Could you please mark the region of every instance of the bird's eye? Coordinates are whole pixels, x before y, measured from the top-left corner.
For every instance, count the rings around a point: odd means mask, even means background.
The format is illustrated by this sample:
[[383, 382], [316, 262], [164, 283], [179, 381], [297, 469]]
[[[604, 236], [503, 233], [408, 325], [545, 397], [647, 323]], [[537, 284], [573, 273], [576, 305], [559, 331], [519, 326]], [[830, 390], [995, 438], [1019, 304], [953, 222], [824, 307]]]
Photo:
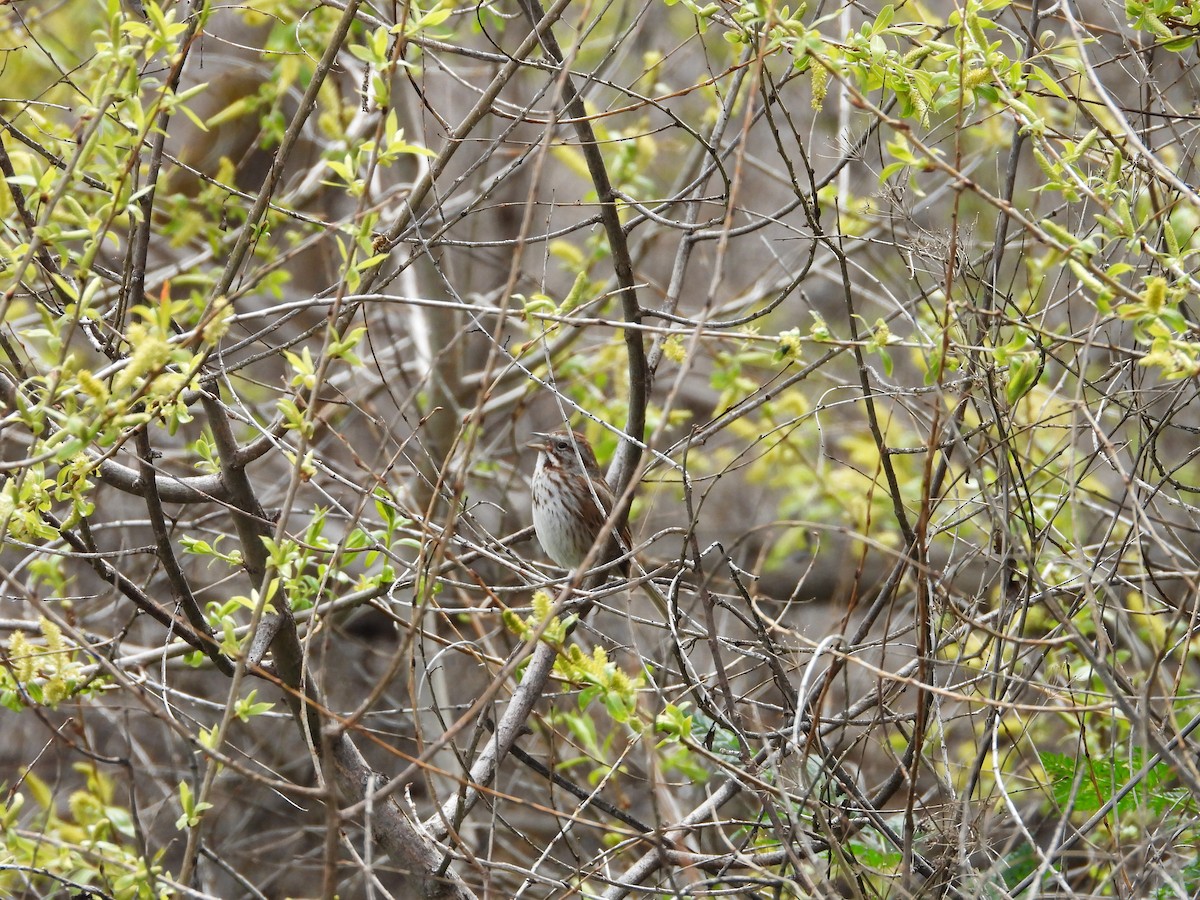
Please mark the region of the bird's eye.
[[555, 444], [556, 450], [563, 452], [569, 450], [569, 445], [567, 441], [560, 438]]

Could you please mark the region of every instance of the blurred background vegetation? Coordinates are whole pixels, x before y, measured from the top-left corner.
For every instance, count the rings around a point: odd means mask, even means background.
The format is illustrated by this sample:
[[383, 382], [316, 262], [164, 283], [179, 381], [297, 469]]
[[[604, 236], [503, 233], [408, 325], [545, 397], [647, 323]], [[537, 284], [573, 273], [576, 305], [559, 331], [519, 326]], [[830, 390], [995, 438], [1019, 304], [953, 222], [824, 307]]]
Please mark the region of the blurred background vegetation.
[[[1195, 162], [1200, 8], [1167, 0], [1066, 0], [776, 4], [768, 0], [460, 3], [258, 0], [232, 5], [141, 0], [22, 0], [0, 5], [0, 401], [0, 700], [0, 893], [14, 897], [1194, 897], [1197, 893], [1200, 570], [1196, 307], [1200, 214]], [[586, 434], [628, 502], [639, 564], [627, 582], [570, 579], [548, 565], [529, 528], [530, 433], [569, 424]], [[665, 622], [644, 593], [668, 600]]]

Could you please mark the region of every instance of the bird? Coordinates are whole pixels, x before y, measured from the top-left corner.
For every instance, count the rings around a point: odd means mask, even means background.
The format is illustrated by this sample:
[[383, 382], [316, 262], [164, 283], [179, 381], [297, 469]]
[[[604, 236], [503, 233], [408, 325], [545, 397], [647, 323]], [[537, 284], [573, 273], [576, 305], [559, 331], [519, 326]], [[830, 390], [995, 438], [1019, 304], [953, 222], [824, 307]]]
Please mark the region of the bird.
[[[548, 433], [533, 432], [534, 439], [526, 445], [539, 451], [532, 483], [532, 515], [535, 532], [544, 551], [555, 564], [570, 570], [578, 568], [596, 545], [602, 528], [612, 511], [615, 501], [612, 491], [599, 467], [593, 450], [586, 438], [579, 432], [562, 429]], [[632, 545], [628, 524], [623, 524], [598, 551], [594, 558], [596, 566], [611, 563], [628, 553]], [[623, 576], [629, 575], [630, 562], [627, 557], [616, 566]]]

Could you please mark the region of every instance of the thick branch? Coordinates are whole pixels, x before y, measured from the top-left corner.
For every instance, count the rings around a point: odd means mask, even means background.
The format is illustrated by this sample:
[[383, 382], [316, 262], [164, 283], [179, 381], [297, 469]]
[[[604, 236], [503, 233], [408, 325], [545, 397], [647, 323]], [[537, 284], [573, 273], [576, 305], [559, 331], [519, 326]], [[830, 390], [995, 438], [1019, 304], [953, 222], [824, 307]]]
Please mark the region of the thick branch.
[[210, 639], [206, 643], [205, 652], [219, 671], [230, 676], [233, 671], [232, 663], [218, 650], [218, 643], [202, 612], [176, 557], [157, 488], [152, 459], [153, 455], [147, 428], [143, 427], [136, 438], [141, 467], [145, 502], [159, 558], [177, 606], [181, 608], [196, 632]]
[[[580, 142], [582, 152], [599, 199], [601, 220], [610, 246], [625, 320], [632, 325], [640, 325], [643, 313], [637, 297], [632, 262], [626, 237], [617, 209], [618, 195], [612, 185], [584, 103], [569, 72], [564, 69], [562, 73], [563, 93], [566, 109]], [[621, 497], [638, 467], [643, 450], [642, 445], [645, 435], [645, 416], [651, 381], [640, 329], [627, 327], [624, 331], [629, 379], [628, 415], [625, 430], [635, 441], [621, 441], [608, 478], [616, 496]], [[542, 45], [548, 55], [561, 65], [564, 57], [551, 29], [546, 29], [541, 36]], [[522, 0], [522, 7], [531, 24], [543, 23], [545, 15], [538, 0]], [[628, 505], [627, 501], [619, 514], [618, 529], [627, 518]]]
[[[253, 584], [262, 588], [270, 564], [263, 538], [269, 535], [268, 522], [243, 466], [238, 464], [239, 453], [226, 411], [218, 398], [207, 393], [202, 396], [229, 496], [247, 570]], [[305, 659], [288, 598], [282, 591], [273, 599], [277, 612], [261, 621], [247, 657], [262, 656], [267, 638], [280, 680], [289, 688], [287, 696], [300, 728], [313, 738], [312, 746], [321, 751], [319, 711], [325, 707], [305, 667]], [[382, 848], [393, 856], [417, 881], [411, 896], [425, 898], [468, 898], [473, 896], [459, 880], [442, 872], [443, 856], [425, 833], [405, 815], [397, 803], [385, 800], [372, 810], [372, 833]], [[352, 805], [367, 800], [375, 780], [349, 736], [342, 732], [335, 737], [332, 749], [338, 784]]]

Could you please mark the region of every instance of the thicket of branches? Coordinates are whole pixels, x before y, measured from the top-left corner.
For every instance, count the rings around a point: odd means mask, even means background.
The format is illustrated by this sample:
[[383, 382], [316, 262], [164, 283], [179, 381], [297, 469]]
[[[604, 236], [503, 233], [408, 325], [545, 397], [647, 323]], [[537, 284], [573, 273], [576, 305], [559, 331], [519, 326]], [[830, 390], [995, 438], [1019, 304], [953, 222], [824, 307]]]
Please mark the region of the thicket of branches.
[[[485, 4], [262, 0], [239, 4], [28, 0], [1, 5], [0, 448], [2, 769], [0, 891], [7, 896], [186, 897], [875, 897], [1194, 896], [1199, 890], [1198, 631], [1196, 259], [1200, 244], [1195, 158], [1199, 10], [1167, 0], [778, 5], [756, 0]], [[630, 517], [639, 564], [627, 580], [569, 577], [548, 565], [529, 528], [530, 434], [569, 424], [592, 440]]]

